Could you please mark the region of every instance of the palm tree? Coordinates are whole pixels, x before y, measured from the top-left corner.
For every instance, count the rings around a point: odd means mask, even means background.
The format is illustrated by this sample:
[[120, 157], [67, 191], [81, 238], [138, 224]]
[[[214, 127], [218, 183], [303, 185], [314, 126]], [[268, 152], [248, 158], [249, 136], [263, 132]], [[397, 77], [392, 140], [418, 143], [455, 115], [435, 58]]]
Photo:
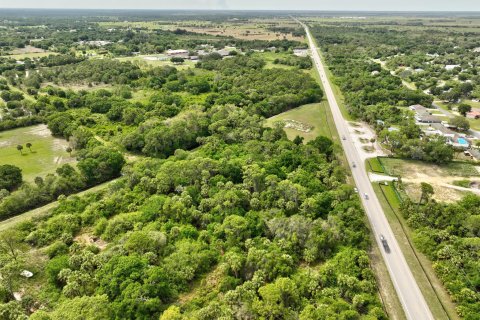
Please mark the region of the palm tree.
[[17, 145], [17, 147], [16, 147], [18, 151], [20, 151], [21, 154], [23, 154], [22, 149], [23, 151], [23, 145]]
[[26, 142], [26, 147], [31, 151], [29, 152], [33, 152], [31, 150], [32, 144], [28, 142], [27, 144]]

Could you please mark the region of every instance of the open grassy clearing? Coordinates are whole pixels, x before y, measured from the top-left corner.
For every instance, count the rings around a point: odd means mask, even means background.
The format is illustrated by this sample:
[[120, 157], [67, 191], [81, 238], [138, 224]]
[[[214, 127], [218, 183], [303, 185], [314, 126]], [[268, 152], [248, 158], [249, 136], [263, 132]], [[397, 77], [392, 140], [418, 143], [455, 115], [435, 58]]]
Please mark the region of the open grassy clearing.
[[57, 53], [46, 51], [42, 49], [27, 45], [23, 48], [19, 48], [7, 53], [2, 55], [4, 57], [8, 57], [13, 58], [19, 60], [27, 58], [39, 58], [51, 55], [56, 55]]
[[180, 70], [183, 70], [194, 67], [196, 62], [195, 61], [187, 60], [181, 64], [175, 64], [171, 62], [169, 57], [167, 60], [152, 60], [148, 57], [156, 57], [160, 55], [147, 55], [145, 56], [125, 57], [119, 58], [115, 58], [118, 60], [124, 62], [128, 61], [138, 66], [143, 69], [147, 69], [150, 67], [175, 66], [174, 67]]
[[292, 140], [298, 135], [304, 138], [304, 142], [310, 141], [321, 135], [331, 138], [332, 134], [328, 125], [326, 109], [329, 108], [327, 100], [320, 103], [310, 104], [299, 107], [288, 111], [267, 119], [266, 124], [271, 127], [276, 121], [284, 121], [293, 120], [313, 127], [310, 132], [305, 132], [292, 128], [284, 128], [285, 131], [289, 139]]
[[[383, 194], [379, 183], [373, 183], [373, 187], [388, 220], [391, 228], [396, 238], [408, 264], [431, 310], [435, 319], [459, 319], [455, 309], [455, 305], [448, 294], [445, 290], [440, 280], [436, 277], [431, 263], [427, 257], [413, 249], [409, 241], [412, 237], [412, 233], [399, 213], [392, 210], [393, 207], [397, 211], [398, 199], [391, 187], [382, 186], [387, 191], [386, 195], [392, 203], [392, 208]], [[444, 312], [444, 307], [448, 311]]]
[[437, 201], [452, 202], [461, 199], [469, 190], [459, 190], [454, 188], [456, 181], [466, 178], [479, 177], [480, 175], [477, 167], [469, 163], [457, 162], [453, 162], [449, 164], [440, 166], [419, 161], [390, 158], [382, 158], [381, 161], [387, 174], [395, 176], [401, 176], [404, 190], [408, 196], [414, 201], [418, 201], [421, 196], [421, 183], [424, 182], [431, 184], [435, 192], [433, 196]]
[[171, 30], [182, 29], [190, 32], [215, 36], [234, 37], [239, 39], [252, 40], [280, 40], [285, 39], [292, 40], [303, 41], [303, 37], [268, 30], [268, 26], [283, 27], [299, 26], [289, 20], [261, 19], [252, 19], [247, 21], [234, 21], [236, 20], [218, 22], [201, 20], [167, 21], [160, 21], [130, 22], [126, 21], [120, 22], [100, 22], [99, 24], [105, 27], [112, 28], [128, 28], [126, 27], [141, 28], [151, 30]]
[[268, 41], [273, 40], [280, 40], [285, 39], [290, 40], [303, 41], [304, 37], [300, 37], [289, 34], [272, 31], [267, 29], [267, 25], [263, 23], [257, 23], [253, 21], [236, 23], [234, 22], [225, 23], [197, 22], [191, 22], [186, 21], [165, 28], [172, 30], [179, 28], [192, 32], [218, 36], [234, 37], [235, 38], [249, 40], [264, 40]]
[[[38, 125], [29, 127], [0, 132], [0, 165], [7, 164], [11, 164], [17, 166], [22, 169], [23, 178], [27, 181], [33, 181], [36, 176], [44, 176], [49, 173], [54, 172], [56, 168], [66, 163], [72, 163], [75, 161], [65, 150], [69, 143], [62, 139], [52, 137], [46, 125]], [[24, 148], [21, 154], [16, 148], [20, 143]], [[31, 151], [26, 147], [26, 143], [32, 143]]]
[[399, 175], [403, 178], [408, 176], [421, 175], [422, 173], [430, 175], [441, 176], [450, 176], [463, 177], [480, 176], [480, 173], [477, 167], [473, 164], [461, 162], [454, 162], [444, 165], [437, 165], [415, 160], [409, 160], [394, 158], [381, 158], [381, 162], [385, 168], [387, 174], [392, 175]]

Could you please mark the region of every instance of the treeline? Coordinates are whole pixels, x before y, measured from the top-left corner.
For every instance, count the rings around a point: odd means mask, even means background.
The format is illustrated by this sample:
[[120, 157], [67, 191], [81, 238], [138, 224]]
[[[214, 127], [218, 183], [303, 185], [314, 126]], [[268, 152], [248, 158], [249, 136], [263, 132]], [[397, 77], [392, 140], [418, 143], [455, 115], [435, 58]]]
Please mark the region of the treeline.
[[480, 280], [480, 197], [472, 194], [466, 196], [458, 202], [449, 204], [436, 202], [430, 199], [431, 194], [425, 194], [426, 204], [420, 205], [407, 201], [402, 207], [402, 213], [414, 231], [413, 238], [416, 246], [432, 260], [434, 270], [457, 305], [457, 312], [463, 319], [476, 319], [480, 313], [480, 298], [479, 294]]
[[[124, 178], [104, 194], [93, 194], [83, 198], [75, 197], [63, 200], [51, 215], [35, 223], [24, 223], [16, 230], [19, 240], [12, 245], [19, 249], [25, 242], [49, 256], [38, 270], [43, 276], [38, 289], [30, 291], [22, 299], [29, 302], [21, 305], [7, 294], [0, 311], [9, 308], [26, 315], [38, 305], [46, 306], [32, 315], [30, 319], [51, 319], [79, 317], [100, 319], [179, 318], [195, 319], [282, 318], [314, 319], [331, 317], [352, 318], [366, 317], [386, 319], [377, 295], [375, 280], [366, 251], [370, 242], [358, 198], [352, 187], [345, 184], [345, 173], [333, 154], [331, 140], [321, 137], [306, 145], [294, 143], [286, 139], [282, 128], [264, 128], [257, 115], [249, 121], [245, 109], [218, 105], [211, 137], [201, 140], [201, 145], [194, 153], [176, 149], [175, 155], [166, 160], [145, 159], [124, 170]], [[189, 284], [204, 277], [216, 280], [201, 283], [193, 292]], [[88, 245], [78, 240], [81, 234], [99, 239]], [[10, 288], [17, 291], [23, 284], [15, 274]], [[20, 249], [14, 252], [20, 257], [26, 257], [26, 253]], [[190, 299], [179, 299], [189, 292]]]
[[306, 57], [288, 56], [289, 57], [282, 58], [278, 58], [274, 59], [273, 63], [282, 65], [295, 66], [301, 69], [310, 69], [313, 65], [312, 61], [310, 57]]
[[97, 60], [93, 59], [83, 61], [77, 64], [69, 65], [47, 69], [41, 69], [39, 73], [43, 81], [50, 81], [56, 83], [64, 83], [109, 84], [126, 84], [141, 77], [142, 73], [138, 67], [128, 62], [121, 62], [117, 60], [111, 60], [105, 59]]

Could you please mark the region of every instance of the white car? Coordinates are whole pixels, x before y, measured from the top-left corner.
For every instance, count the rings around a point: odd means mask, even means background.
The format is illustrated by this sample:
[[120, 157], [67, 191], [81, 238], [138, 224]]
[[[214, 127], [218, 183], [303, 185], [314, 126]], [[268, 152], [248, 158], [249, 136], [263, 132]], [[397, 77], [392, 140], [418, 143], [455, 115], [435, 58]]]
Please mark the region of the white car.
[[358, 193], [358, 189], [355, 187], [354, 188], [354, 192], [357, 193]]

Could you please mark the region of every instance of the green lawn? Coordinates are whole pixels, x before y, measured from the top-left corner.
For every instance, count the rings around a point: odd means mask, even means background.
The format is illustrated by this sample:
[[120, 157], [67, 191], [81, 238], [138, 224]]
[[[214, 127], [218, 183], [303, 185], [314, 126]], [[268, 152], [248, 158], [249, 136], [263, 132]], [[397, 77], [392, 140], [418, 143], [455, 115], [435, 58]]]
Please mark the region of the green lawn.
[[367, 168], [370, 169], [374, 172], [380, 173], [384, 173], [383, 167], [382, 166], [377, 157], [373, 158], [367, 159], [368, 164]]
[[388, 185], [383, 184], [380, 184], [380, 187], [384, 194], [390, 204], [397, 211], [400, 207], [401, 203], [394, 188], [393, 183], [389, 182]]
[[[25, 181], [33, 181], [36, 176], [43, 176], [54, 171], [58, 167], [65, 163], [75, 162], [65, 150], [68, 144], [65, 140], [52, 137], [49, 131], [45, 125], [29, 127], [0, 132], [0, 165], [7, 164], [12, 164], [22, 169], [23, 177]], [[20, 143], [24, 147], [22, 155], [16, 148]], [[32, 143], [31, 151], [26, 147], [26, 143]]]
[[327, 108], [329, 108], [328, 104], [325, 100], [320, 103], [310, 104], [299, 107], [288, 111], [267, 119], [266, 126], [272, 126], [276, 121], [294, 120], [314, 127], [310, 132], [304, 132], [291, 128], [286, 128], [284, 129], [289, 139], [293, 140], [297, 135], [303, 137], [305, 142], [312, 140], [321, 135], [331, 138], [332, 134], [330, 131], [327, 118]]

